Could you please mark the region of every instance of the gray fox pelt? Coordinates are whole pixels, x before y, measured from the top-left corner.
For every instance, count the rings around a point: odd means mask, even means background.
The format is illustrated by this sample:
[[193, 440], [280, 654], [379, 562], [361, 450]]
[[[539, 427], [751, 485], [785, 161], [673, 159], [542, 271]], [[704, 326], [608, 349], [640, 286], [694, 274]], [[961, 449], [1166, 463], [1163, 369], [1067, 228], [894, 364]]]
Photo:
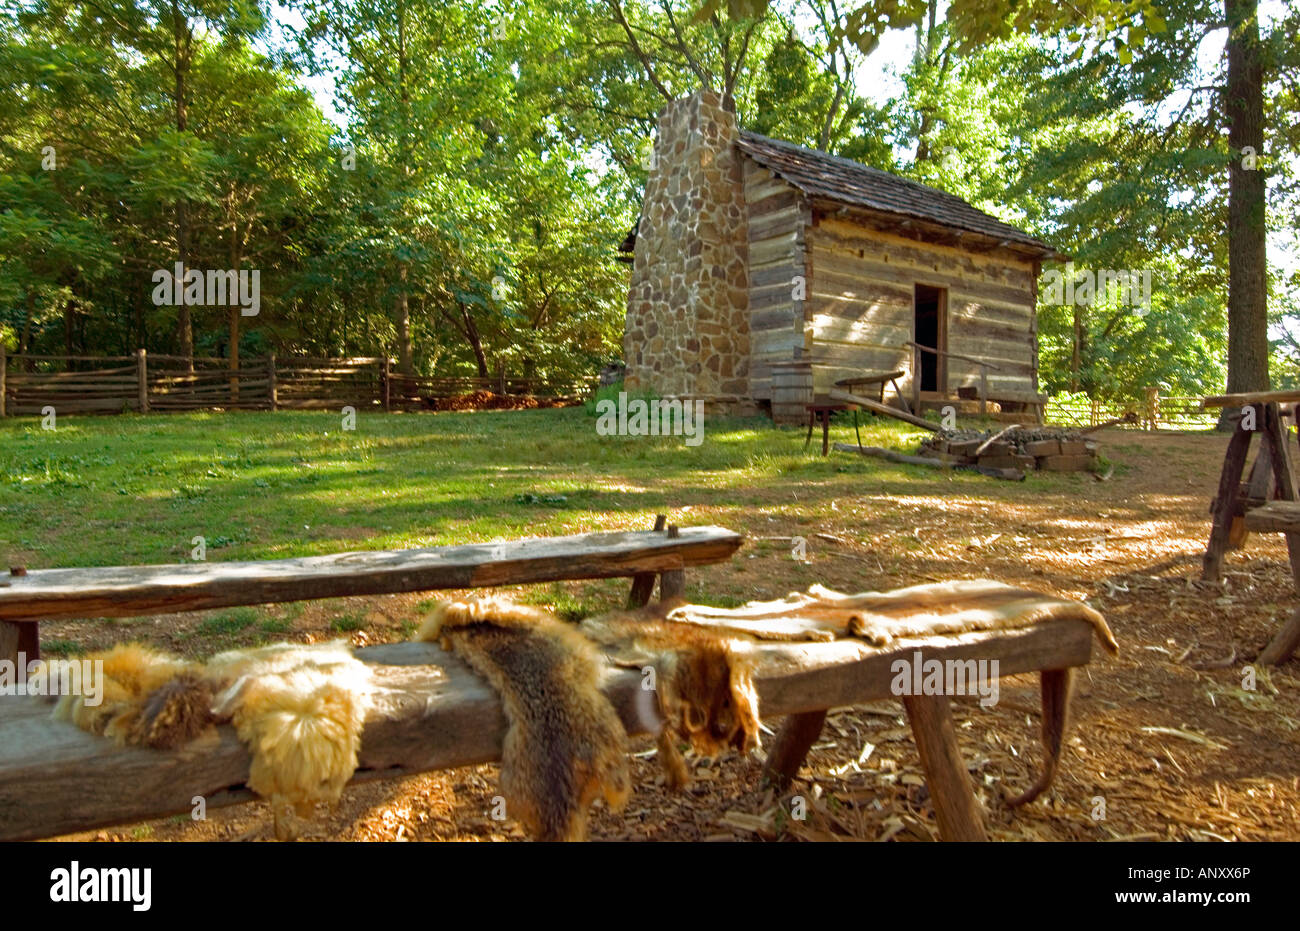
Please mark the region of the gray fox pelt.
[[600, 688], [602, 665], [591, 642], [548, 612], [492, 596], [440, 603], [426, 620], [415, 639], [438, 642], [465, 660], [501, 697], [508, 725], [502, 751], [501, 786], [509, 812], [540, 841], [580, 840], [586, 837], [588, 807], [601, 794], [612, 810], [621, 810], [631, 792], [631, 783], [622, 722]]

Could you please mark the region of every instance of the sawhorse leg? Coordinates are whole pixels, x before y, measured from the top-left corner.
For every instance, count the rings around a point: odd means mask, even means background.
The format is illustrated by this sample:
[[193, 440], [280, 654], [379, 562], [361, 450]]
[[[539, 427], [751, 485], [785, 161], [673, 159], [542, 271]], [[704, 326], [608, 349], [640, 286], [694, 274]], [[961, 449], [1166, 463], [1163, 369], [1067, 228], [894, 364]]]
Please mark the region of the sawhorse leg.
[[[1243, 430], [1239, 420], [1228, 443], [1217, 492], [1211, 510], [1213, 517], [1211, 533], [1203, 559], [1202, 579], [1209, 581], [1218, 581], [1224, 553], [1228, 546], [1233, 519], [1238, 507], [1241, 480], [1251, 440], [1255, 431]], [[1263, 412], [1259, 410], [1262, 405], [1256, 405], [1257, 420], [1263, 420]]]

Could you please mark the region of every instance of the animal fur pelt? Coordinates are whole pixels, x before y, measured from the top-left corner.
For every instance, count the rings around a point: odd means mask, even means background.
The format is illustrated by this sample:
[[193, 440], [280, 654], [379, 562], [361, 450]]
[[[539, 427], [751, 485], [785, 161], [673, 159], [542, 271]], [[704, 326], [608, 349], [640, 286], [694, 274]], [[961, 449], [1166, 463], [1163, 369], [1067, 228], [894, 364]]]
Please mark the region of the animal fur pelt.
[[1084, 603], [985, 580], [960, 580], [913, 586], [892, 591], [843, 594], [815, 584], [805, 593], [792, 593], [782, 600], [751, 603], [733, 610], [694, 605], [678, 605], [668, 615], [668, 620], [705, 625], [711, 630], [744, 635], [764, 640], [829, 640], [845, 636], [858, 637], [883, 648], [898, 639], [981, 631], [1026, 628], [1049, 620], [1078, 619], [1090, 623], [1103, 647], [1117, 656], [1119, 647], [1102, 615]]
[[[650, 664], [667, 673], [658, 694], [667, 723], [660, 735], [661, 758], [673, 785], [685, 783], [685, 767], [676, 744], [683, 737], [699, 752], [710, 754], [719, 746], [721, 735], [731, 734], [735, 746], [757, 745], [758, 701], [752, 675], [754, 651], [760, 641], [825, 641], [854, 636], [882, 649], [900, 639], [1026, 628], [1047, 621], [1076, 619], [1088, 622], [1107, 652], [1118, 654], [1118, 646], [1102, 615], [1083, 603], [984, 580], [932, 583], [881, 593], [842, 594], [818, 585], [775, 601], [751, 603], [732, 610], [677, 602], [587, 619], [580, 628], [604, 647], [617, 664], [636, 667]], [[1041, 775], [1029, 790], [1008, 802], [1011, 807], [1027, 803], [1047, 789], [1058, 767], [1073, 678], [1071, 670], [1044, 673], [1042, 729], [1045, 762]]]
[[308, 816], [317, 802], [336, 803], [355, 770], [363, 726], [373, 693], [371, 668], [354, 657], [345, 641], [314, 645], [280, 644], [257, 649], [232, 651], [213, 657], [207, 666], [211, 676], [227, 685], [214, 701], [213, 712], [223, 719], [229, 718], [252, 754], [248, 787], [271, 801], [281, 834], [280, 807], [289, 804], [301, 818]]
[[88, 706], [85, 694], [73, 693], [60, 695], [54, 710], [55, 719], [69, 722], [91, 733], [112, 738], [120, 745], [128, 744], [159, 749], [172, 749], [188, 742], [207, 729], [211, 722], [210, 705], [212, 690], [204, 678], [201, 666], [135, 643], [127, 643], [87, 656], [86, 660], [102, 662], [103, 688], [100, 704]]
[[618, 664], [654, 670], [654, 690], [663, 723], [658, 736], [659, 755], [669, 785], [678, 789], [689, 783], [689, 775], [679, 747], [684, 742], [701, 755], [714, 757], [730, 747], [745, 753], [759, 746], [759, 704], [753, 676], [752, 638], [744, 634], [734, 635], [697, 625], [677, 622], [665, 616], [671, 605], [657, 604], [632, 612], [620, 612], [586, 619], [579, 630], [616, 655]]
[[621, 810], [631, 792], [623, 723], [599, 687], [602, 667], [592, 644], [570, 626], [541, 609], [514, 604], [502, 598], [491, 596], [439, 603], [422, 626], [415, 639], [440, 642], [443, 648], [457, 653], [500, 694], [508, 724], [502, 752], [501, 785], [508, 811], [540, 841], [585, 839], [588, 807], [601, 794], [612, 810]]
[[315, 645], [285, 644], [222, 653], [203, 666], [136, 644], [123, 644], [85, 658], [103, 662], [104, 687], [102, 704], [90, 707], [82, 694], [61, 696], [53, 716], [123, 744], [176, 750], [209, 731], [215, 724], [231, 721], [252, 755], [248, 787], [271, 802], [278, 837], [287, 837], [293, 828], [280, 818], [286, 805], [305, 817], [318, 801], [335, 802], [356, 768], [362, 726], [371, 701], [372, 683], [370, 667], [354, 658], [344, 642]]

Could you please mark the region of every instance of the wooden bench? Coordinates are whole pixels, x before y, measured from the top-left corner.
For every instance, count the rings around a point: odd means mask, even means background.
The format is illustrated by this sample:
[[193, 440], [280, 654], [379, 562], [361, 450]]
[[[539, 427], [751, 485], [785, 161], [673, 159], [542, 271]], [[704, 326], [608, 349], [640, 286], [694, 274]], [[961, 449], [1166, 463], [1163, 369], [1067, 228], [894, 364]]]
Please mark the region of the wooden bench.
[[669, 528], [661, 515], [652, 531], [595, 533], [514, 541], [385, 551], [365, 551], [278, 560], [99, 568], [41, 569], [0, 577], [0, 659], [39, 658], [39, 622], [72, 618], [123, 617], [348, 596], [485, 587], [568, 580], [632, 577], [629, 607], [647, 604], [658, 576], [662, 599], [683, 594], [685, 568], [726, 561], [742, 544], [741, 534], [718, 527]]
[[[5, 658], [12, 658], [22, 644], [36, 644], [37, 621], [79, 617], [116, 617], [343, 596], [632, 576], [631, 606], [648, 603], [657, 575], [661, 598], [683, 594], [685, 568], [724, 561], [741, 545], [741, 535], [717, 527], [667, 528], [661, 516], [654, 531], [592, 534], [508, 542], [239, 563], [30, 571], [0, 588], [0, 631], [9, 630]], [[125, 747], [50, 719], [50, 704], [37, 697], [0, 696], [0, 840], [30, 839], [189, 812], [197, 796], [213, 808], [251, 800], [248, 753], [229, 726], [220, 728], [217, 742], [172, 753]], [[1023, 629], [901, 640], [879, 649], [855, 638], [825, 643], [760, 643], [755, 673], [763, 717], [789, 715], [768, 756], [768, 778], [784, 784], [797, 772], [831, 708], [894, 697], [895, 660], [997, 660], [999, 675], [1040, 672], [1045, 712], [1064, 727], [1066, 670], [1090, 661], [1093, 631], [1085, 621], [1054, 621]], [[374, 665], [379, 695], [365, 722], [356, 782], [498, 760], [506, 725], [498, 695], [457, 658], [430, 644], [409, 642], [362, 648], [356, 655]], [[946, 695], [903, 697], [943, 839], [984, 840], [981, 809], [959, 751]], [[632, 736], [646, 731], [641, 672], [610, 667], [603, 686]]]
[[[249, 801], [249, 755], [230, 727], [221, 727], [217, 745], [175, 754], [121, 747], [68, 725], [50, 722], [50, 704], [35, 698], [0, 698], [0, 840], [30, 839], [190, 812], [198, 795], [212, 808]], [[1046, 706], [1064, 710], [1057, 691], [1065, 669], [1089, 662], [1094, 631], [1086, 621], [1060, 620], [1018, 630], [970, 633], [897, 642], [880, 649], [858, 640], [791, 644], [759, 644], [755, 678], [764, 717], [791, 714], [769, 753], [768, 772], [793, 775], [819, 733], [828, 708], [893, 698], [896, 659], [948, 660], [998, 660], [1000, 675], [1041, 671]], [[432, 644], [408, 642], [363, 648], [356, 655], [374, 665], [379, 696], [366, 721], [354, 783], [499, 760], [506, 724], [496, 693], [454, 656]], [[948, 840], [985, 840], [982, 812], [957, 745], [948, 697], [922, 695], [902, 699], [918, 746], [941, 836]], [[604, 686], [630, 735], [646, 731], [641, 672], [611, 667]]]

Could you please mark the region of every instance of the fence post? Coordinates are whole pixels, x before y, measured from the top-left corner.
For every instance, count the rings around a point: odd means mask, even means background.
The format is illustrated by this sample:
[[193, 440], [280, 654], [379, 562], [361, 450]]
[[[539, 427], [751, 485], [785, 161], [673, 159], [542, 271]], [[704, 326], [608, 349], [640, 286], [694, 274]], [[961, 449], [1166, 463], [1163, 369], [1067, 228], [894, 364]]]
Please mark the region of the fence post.
[[278, 407], [278, 396], [276, 375], [275, 352], [269, 352], [267, 358], [267, 364], [268, 386], [270, 409], [274, 412]]
[[1089, 426], [1097, 426], [1100, 422], [1100, 402], [1096, 399], [1090, 399]]
[[498, 375], [498, 394], [502, 395], [506, 395], [506, 368], [504, 363], [499, 366]]
[[988, 393], [987, 372], [987, 366], [980, 364], [980, 398], [979, 411], [981, 416], [985, 416], [987, 412]]
[[386, 355], [382, 360], [381, 378], [382, 380], [382, 394], [383, 408], [386, 413], [391, 412], [390, 359]]
[[0, 341], [0, 418], [6, 417], [6, 401], [5, 397], [6, 387], [6, 370], [7, 366], [6, 349], [4, 343]]
[[140, 413], [144, 414], [149, 412], [147, 370], [147, 354], [146, 349], [140, 347], [137, 351], [138, 409]]
[[1158, 430], [1159, 410], [1159, 386], [1149, 386], [1144, 388], [1146, 405], [1145, 416], [1147, 425], [1145, 429], [1152, 430]]

